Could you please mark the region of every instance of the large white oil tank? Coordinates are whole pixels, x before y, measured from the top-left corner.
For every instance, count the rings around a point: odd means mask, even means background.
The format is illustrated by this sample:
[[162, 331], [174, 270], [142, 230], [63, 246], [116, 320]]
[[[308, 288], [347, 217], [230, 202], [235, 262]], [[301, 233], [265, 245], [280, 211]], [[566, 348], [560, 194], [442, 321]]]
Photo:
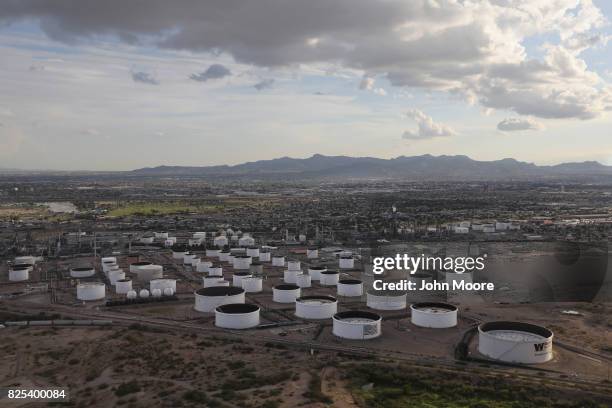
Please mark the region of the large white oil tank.
[[311, 248], [307, 248], [306, 253], [307, 258], [310, 259], [314, 259], [318, 258], [319, 254], [318, 253], [318, 248], [316, 247], [309, 247]]
[[290, 270], [288, 269], [284, 271], [283, 276], [283, 281], [286, 283], [295, 284], [296, 282], [297, 276], [302, 274], [301, 270]]
[[255, 242], [254, 238], [253, 238], [249, 236], [243, 236], [242, 238], [241, 236], [238, 242], [239, 246], [244, 247], [254, 246]]
[[137, 297], [137, 292], [135, 290], [131, 290], [127, 292], [126, 297], [129, 299], [136, 299]]
[[162, 290], [156, 288], [156, 289], [151, 290], [151, 295], [156, 298], [158, 298], [162, 296]]
[[139, 239], [140, 243], [147, 244], [152, 244], [154, 241], [154, 237], [152, 236], [144, 236]]
[[150, 296], [150, 292], [146, 289], [141, 289], [139, 292], [139, 297], [142, 298], [148, 298]]
[[163, 295], [166, 296], [171, 296], [175, 294], [175, 290], [169, 287], [167, 287], [163, 289]]
[[229, 258], [231, 254], [230, 250], [228, 249], [223, 250], [219, 251], [218, 255], [219, 261], [224, 262], [229, 262]]
[[304, 319], [323, 319], [332, 318], [337, 312], [337, 306], [338, 304], [337, 299], [331, 296], [321, 295], [314, 295], [310, 296], [303, 296], [296, 299], [296, 308], [295, 315]]
[[184, 257], [186, 253], [186, 251], [181, 249], [173, 249], [172, 252], [172, 258], [176, 260], [182, 260]]
[[259, 256], [259, 261], [262, 262], [270, 262], [271, 260], [271, 253], [268, 251], [260, 251]]
[[109, 271], [109, 270], [118, 268], [118, 266], [114, 261], [110, 261], [110, 260], [108, 261], [104, 261], [102, 264], [102, 269], [105, 274]]
[[383, 291], [367, 290], [367, 306], [373, 309], [382, 310], [401, 310], [406, 308], [407, 304], [407, 292], [403, 291]]
[[115, 285], [115, 289], [117, 294], [126, 294], [131, 291], [132, 291], [132, 280], [128, 279], [121, 279], [116, 281]]
[[250, 265], [252, 261], [252, 257], [245, 255], [238, 255], [234, 257], [233, 266], [234, 269], [242, 270], [246, 269], [248, 270]]
[[95, 275], [95, 269], [92, 267], [87, 266], [85, 267], [74, 267], [70, 269], [70, 276], [74, 278], [82, 278], [91, 277]]
[[193, 259], [197, 258], [197, 255], [193, 253], [190, 252], [186, 252], [183, 257], [183, 264], [186, 265], [191, 265], [193, 260]]
[[352, 255], [350, 256], [343, 256], [339, 258], [339, 268], [342, 269], [353, 269], [354, 267], [354, 259]]
[[212, 276], [221, 277], [223, 276], [223, 270], [222, 266], [217, 264], [214, 264], [208, 268], [208, 276]]
[[216, 258], [220, 257], [220, 250], [216, 248], [207, 248], [205, 252], [206, 256], [207, 257], [212, 258]]
[[173, 293], [176, 293], [176, 280], [174, 279], [170, 279], [164, 278], [166, 279], [156, 279], [149, 281], [151, 293], [155, 289], [159, 289], [161, 293], [167, 288], [171, 288]]
[[458, 308], [451, 304], [435, 302], [423, 302], [410, 305], [411, 313], [411, 322], [417, 326], [429, 328], [449, 328], [457, 326], [457, 316]]
[[247, 293], [257, 293], [262, 291], [263, 283], [263, 279], [260, 277], [254, 277], [250, 276], [252, 277], [246, 277], [242, 278], [241, 283], [242, 287], [245, 291]]
[[159, 279], [163, 277], [163, 267], [160, 265], [155, 265], [149, 264], [151, 265], [145, 265], [137, 269], [136, 273], [139, 281], [142, 282], [148, 282], [154, 279]]
[[165, 241], [164, 239], [164, 247], [168, 248], [172, 247], [175, 243], [175, 240], [170, 239], [166, 239]]
[[334, 286], [338, 284], [339, 280], [339, 273], [338, 271], [330, 270], [326, 270], [320, 273], [320, 284], [326, 286]]
[[478, 343], [478, 351], [482, 354], [493, 359], [511, 363], [530, 364], [544, 363], [552, 359], [553, 355], [553, 335], [552, 331], [544, 327], [528, 323], [509, 321], [495, 321], [491, 322], [483, 323], [478, 327], [479, 338]]
[[222, 328], [233, 329], [246, 329], [258, 326], [260, 321], [260, 309], [258, 305], [245, 303], [239, 303], [235, 304], [225, 304], [215, 308], [215, 326]]
[[287, 268], [288, 270], [297, 271], [301, 271], [301, 265], [300, 261], [294, 260], [290, 260], [288, 261], [287, 262]]
[[117, 280], [124, 279], [126, 275], [125, 276], [125, 272], [122, 272], [124, 271], [119, 269], [117, 270], [113, 270], [109, 271], [108, 276], [109, 282], [110, 280], [111, 285], [115, 285], [117, 281]]
[[86, 283], [79, 283], [77, 286], [77, 299], [85, 301], [91, 301], [104, 299], [105, 295], [105, 287], [104, 283], [98, 282], [88, 282]]
[[292, 284], [280, 284], [273, 287], [273, 301], [279, 303], [294, 303], [297, 298], [301, 296], [301, 289], [299, 286]]
[[308, 288], [312, 286], [311, 277], [310, 275], [306, 274], [300, 274], [296, 276], [296, 281], [295, 283], [301, 288]]
[[221, 248], [229, 244], [227, 237], [223, 236], [215, 236], [213, 240], [213, 244], [218, 247]]
[[380, 315], [371, 312], [363, 311], [346, 311], [337, 313], [333, 317], [333, 327], [332, 331], [335, 336], [347, 339], [362, 340], [372, 339], [381, 336], [381, 325], [382, 319]]
[[129, 268], [129, 272], [132, 273], [138, 274], [139, 270], [142, 268], [152, 265], [152, 263], [147, 261], [139, 261], [141, 262], [137, 262], [130, 264]]
[[337, 294], [340, 296], [353, 297], [362, 296], [363, 292], [363, 284], [361, 280], [355, 279], [342, 279], [338, 281], [337, 288]]
[[102, 257], [101, 259], [101, 263], [117, 263], [117, 258], [115, 257]]
[[272, 266], [280, 267], [284, 267], [285, 265], [285, 257], [283, 256], [273, 256], [272, 259]]
[[161, 239], [165, 240], [168, 239], [169, 235], [168, 232], [156, 232], [155, 231], [154, 236], [156, 239]]
[[209, 272], [209, 268], [214, 264], [210, 261], [201, 261], [197, 266], [197, 272], [204, 273], [205, 273]]
[[232, 277], [232, 282], [233, 286], [240, 287], [242, 287], [241, 282], [243, 278], [252, 277], [252, 276], [249, 271], [235, 271]]
[[14, 266], [9, 269], [9, 281], [17, 282], [20, 281], [25, 281], [29, 279], [29, 273], [31, 268], [29, 265], [25, 265], [21, 264], [23, 266]]
[[245, 292], [243, 288], [233, 287], [216, 286], [199, 289], [195, 293], [195, 310], [202, 312], [212, 312], [219, 306], [227, 304], [240, 303], [245, 303]]
[[20, 264], [35, 265], [36, 261], [36, 258], [33, 256], [19, 256], [14, 258], [14, 263], [15, 265]]
[[323, 266], [310, 266], [308, 269], [308, 273], [313, 281], [320, 281], [321, 277], [321, 273], [327, 270], [327, 268]]
[[260, 253], [260, 251], [258, 247], [257, 247], [251, 246], [253, 247], [248, 247], [246, 251], [246, 255], [252, 257], [259, 257]]

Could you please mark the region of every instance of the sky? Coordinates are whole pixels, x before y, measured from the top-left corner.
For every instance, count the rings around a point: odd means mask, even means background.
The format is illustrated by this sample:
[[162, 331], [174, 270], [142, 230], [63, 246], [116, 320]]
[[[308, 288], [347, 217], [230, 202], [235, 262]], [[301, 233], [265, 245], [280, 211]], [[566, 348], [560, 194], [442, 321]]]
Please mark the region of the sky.
[[200, 166], [237, 163], [288, 156], [302, 158], [316, 154], [382, 157], [464, 154], [478, 160], [495, 160], [509, 157], [540, 164], [593, 160], [612, 165], [612, 2], [583, 0], [248, 0], [104, 0], [3, 0], [0, 10], [0, 168], [71, 170], [125, 170], [162, 165]]

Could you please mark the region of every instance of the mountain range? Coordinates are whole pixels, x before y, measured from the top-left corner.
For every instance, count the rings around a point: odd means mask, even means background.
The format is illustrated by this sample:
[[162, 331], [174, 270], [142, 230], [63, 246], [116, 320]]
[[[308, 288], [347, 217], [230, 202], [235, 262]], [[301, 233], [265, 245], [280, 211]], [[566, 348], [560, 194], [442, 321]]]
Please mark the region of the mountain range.
[[300, 159], [285, 157], [269, 160], [262, 160], [230, 166], [226, 165], [193, 167], [194, 166], [161, 166], [137, 169], [129, 172], [133, 175], [146, 176], [188, 176], [250, 179], [317, 180], [391, 179], [417, 181], [433, 181], [522, 180], [607, 178], [612, 176], [612, 167], [594, 161], [576, 162], [545, 166], [541, 166], [509, 158], [491, 161], [478, 161], [463, 155], [445, 155], [439, 156], [425, 155], [384, 159], [369, 157], [330, 156], [316, 154], [308, 158]]

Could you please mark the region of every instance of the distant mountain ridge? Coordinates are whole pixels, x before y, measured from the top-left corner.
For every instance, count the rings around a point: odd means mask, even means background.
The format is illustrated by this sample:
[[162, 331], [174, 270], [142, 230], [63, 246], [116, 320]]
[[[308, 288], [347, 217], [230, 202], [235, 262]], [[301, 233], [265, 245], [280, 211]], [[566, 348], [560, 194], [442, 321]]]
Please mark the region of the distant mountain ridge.
[[612, 176], [612, 166], [606, 166], [598, 162], [590, 161], [544, 166], [540, 166], [510, 158], [491, 161], [478, 161], [463, 155], [452, 155], [433, 156], [428, 154], [417, 156], [401, 156], [390, 159], [367, 157], [331, 156], [316, 154], [308, 158], [300, 159], [285, 157], [269, 160], [263, 160], [230, 166], [226, 165], [196, 167], [192, 166], [162, 166], [132, 170], [131, 174], [145, 176], [178, 176], [225, 177], [257, 179], [394, 179], [403, 180], [455, 180], [460, 181], [483, 180], [522, 180], [603, 177]]

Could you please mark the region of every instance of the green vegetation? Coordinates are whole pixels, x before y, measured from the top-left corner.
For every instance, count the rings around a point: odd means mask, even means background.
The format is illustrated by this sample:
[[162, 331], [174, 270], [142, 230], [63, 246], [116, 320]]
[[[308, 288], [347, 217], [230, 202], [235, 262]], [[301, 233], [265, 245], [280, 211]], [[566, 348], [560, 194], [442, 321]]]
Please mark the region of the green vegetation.
[[581, 408], [592, 408], [605, 406], [592, 401], [579, 398], [570, 398], [566, 395], [560, 395], [558, 391], [535, 382], [531, 385], [518, 384], [501, 377], [480, 376], [468, 373], [462, 374], [442, 372], [433, 373], [407, 366], [375, 364], [351, 365], [346, 371], [346, 378], [349, 382], [354, 396], [361, 401], [363, 406], [374, 408], [508, 408], [542, 408], [546, 407]]
[[330, 404], [334, 401], [330, 397], [324, 394], [321, 389], [321, 378], [319, 374], [313, 371], [308, 385], [308, 390], [302, 396], [306, 398], [313, 402], [320, 402], [326, 404]]
[[135, 381], [131, 381], [129, 382], [120, 384], [115, 391], [115, 395], [119, 397], [120, 397], [133, 393], [139, 392], [141, 389], [137, 382]]

